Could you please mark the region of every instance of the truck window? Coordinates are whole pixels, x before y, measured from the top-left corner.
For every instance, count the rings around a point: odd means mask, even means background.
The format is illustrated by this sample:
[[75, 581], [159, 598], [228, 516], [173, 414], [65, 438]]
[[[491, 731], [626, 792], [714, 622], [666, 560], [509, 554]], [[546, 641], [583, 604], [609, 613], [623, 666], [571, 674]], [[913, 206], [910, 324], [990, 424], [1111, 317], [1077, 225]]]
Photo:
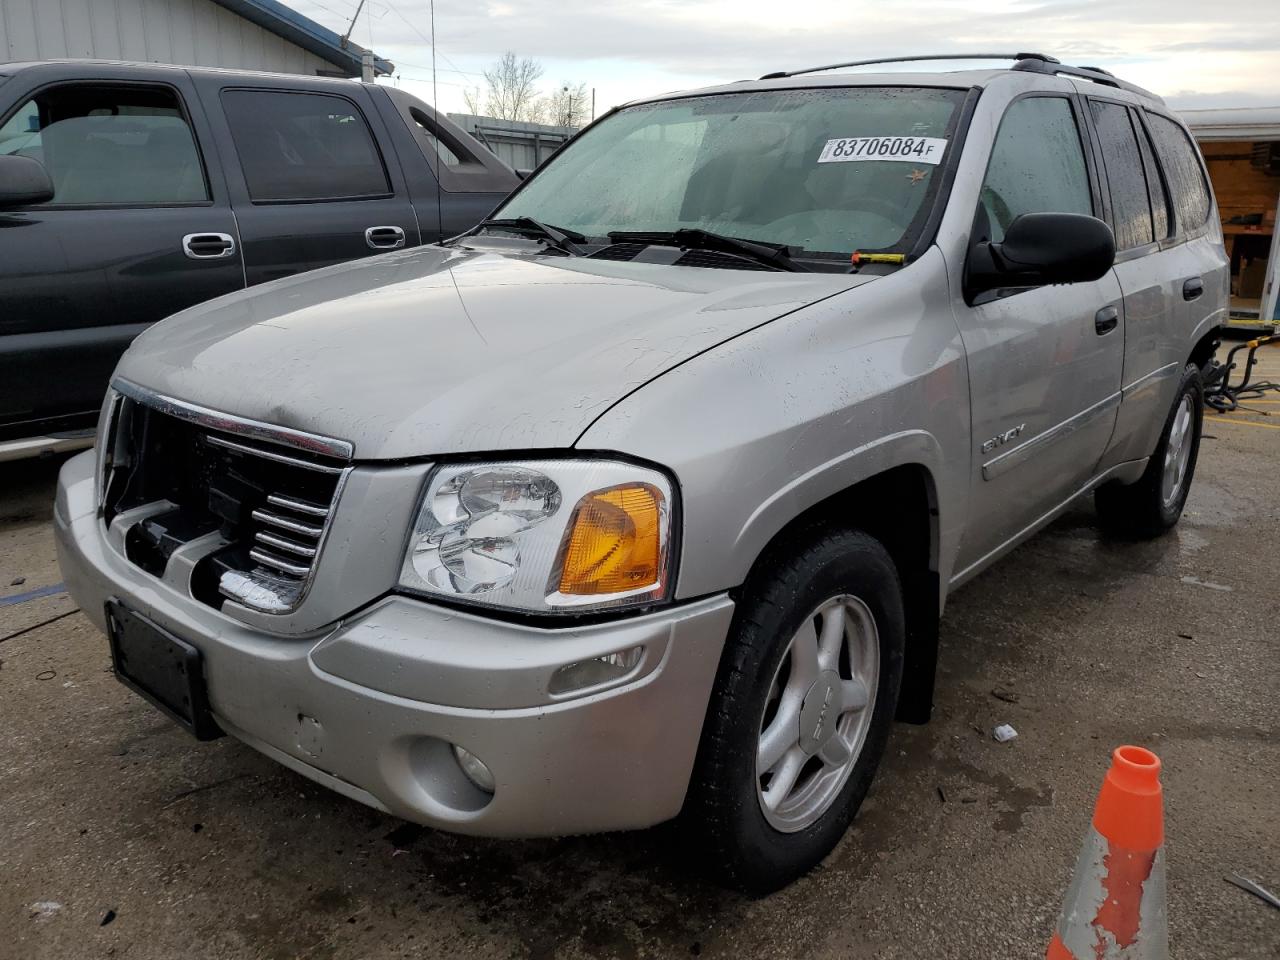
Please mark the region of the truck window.
[[208, 202], [209, 193], [196, 142], [175, 91], [164, 87], [109, 87], [87, 84], [69, 84], [48, 89], [22, 104], [0, 128], [0, 153], [32, 157], [44, 164], [56, 189], [52, 206], [113, 205], [173, 205]]
[[1060, 97], [1028, 97], [1014, 102], [1005, 113], [994, 144], [981, 194], [981, 204], [989, 219], [991, 241], [1000, 242], [1014, 219], [1025, 213], [1050, 212], [1093, 214], [1092, 201], [1080, 134], [1068, 100]]
[[1209, 195], [1196, 148], [1180, 125], [1159, 114], [1147, 113], [1157, 152], [1166, 175], [1169, 179], [1174, 201], [1177, 235], [1184, 236], [1203, 226], [1208, 218], [1210, 207]]
[[1100, 140], [1109, 186], [1117, 251], [1122, 251], [1153, 243], [1154, 239], [1150, 199], [1138, 143], [1128, 107], [1122, 104], [1092, 100], [1090, 106]]
[[224, 90], [222, 101], [252, 202], [272, 202], [346, 200], [387, 196], [391, 191], [385, 168], [364, 116], [354, 103], [342, 97], [322, 94], [249, 90]]

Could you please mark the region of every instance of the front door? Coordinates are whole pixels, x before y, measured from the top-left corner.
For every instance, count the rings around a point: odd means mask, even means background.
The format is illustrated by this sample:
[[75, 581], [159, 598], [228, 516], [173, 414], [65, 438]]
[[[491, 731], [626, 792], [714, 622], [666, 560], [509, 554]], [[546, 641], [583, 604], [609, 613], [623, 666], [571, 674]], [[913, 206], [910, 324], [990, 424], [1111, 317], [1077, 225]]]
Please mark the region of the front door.
[[419, 244], [419, 228], [397, 158], [378, 147], [390, 141], [366, 91], [358, 84], [347, 85], [338, 93], [332, 84], [310, 89], [293, 78], [255, 78], [251, 87], [214, 76], [199, 78], [200, 95], [214, 124], [225, 129], [219, 140], [235, 153], [227, 158], [228, 177], [243, 244], [247, 282], [252, 285], [320, 267]]
[[[1079, 491], [1093, 474], [1112, 434], [1119, 399], [1124, 337], [1119, 283], [1112, 271], [1096, 282], [995, 291], [957, 308], [957, 318], [968, 357], [971, 391], [972, 450], [971, 511], [957, 566], [959, 576]], [[1098, 213], [1083, 145], [1078, 103], [1067, 96], [1032, 95], [1013, 101], [1001, 121], [983, 184], [971, 242], [1000, 241], [1010, 224], [1021, 214], [1036, 212]]]
[[189, 111], [185, 75], [165, 70], [163, 81], [141, 83], [96, 79], [33, 86], [8, 99], [13, 108], [0, 116], [0, 151], [32, 157], [45, 165], [56, 192], [50, 203], [0, 211], [0, 371], [0, 442], [93, 425], [115, 363], [134, 337], [150, 324], [182, 309], [244, 286], [235, 222], [222, 184], [202, 163], [209, 137], [199, 114]]

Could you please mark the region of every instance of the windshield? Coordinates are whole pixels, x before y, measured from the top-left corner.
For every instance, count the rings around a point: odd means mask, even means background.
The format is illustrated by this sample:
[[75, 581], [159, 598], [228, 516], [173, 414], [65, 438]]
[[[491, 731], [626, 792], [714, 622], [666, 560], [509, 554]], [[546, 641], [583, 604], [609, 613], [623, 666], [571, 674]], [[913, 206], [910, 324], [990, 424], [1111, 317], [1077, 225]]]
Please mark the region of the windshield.
[[595, 238], [605, 238], [612, 232], [665, 231], [692, 228], [846, 258], [854, 251], [903, 250], [914, 240], [935, 193], [940, 168], [964, 92], [960, 90], [894, 87], [808, 89], [713, 95], [639, 105], [621, 110], [570, 143], [494, 215], [501, 218], [529, 217]]

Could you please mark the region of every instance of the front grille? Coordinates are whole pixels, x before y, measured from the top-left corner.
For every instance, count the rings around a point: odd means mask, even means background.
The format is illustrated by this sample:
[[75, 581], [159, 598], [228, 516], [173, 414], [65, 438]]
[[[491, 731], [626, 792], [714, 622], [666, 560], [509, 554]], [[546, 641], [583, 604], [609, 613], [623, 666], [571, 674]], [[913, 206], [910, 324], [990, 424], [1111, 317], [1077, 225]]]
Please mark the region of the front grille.
[[153, 575], [163, 577], [175, 552], [186, 546], [193, 560], [188, 586], [193, 597], [219, 609], [227, 598], [263, 612], [279, 614], [298, 608], [311, 582], [349, 464], [341, 458], [262, 439], [262, 427], [249, 436], [225, 428], [236, 424], [232, 418], [191, 415], [171, 402], [164, 410], [129, 397], [118, 407], [103, 473], [103, 516], [108, 525], [121, 516], [128, 521], [123, 543], [126, 558]]

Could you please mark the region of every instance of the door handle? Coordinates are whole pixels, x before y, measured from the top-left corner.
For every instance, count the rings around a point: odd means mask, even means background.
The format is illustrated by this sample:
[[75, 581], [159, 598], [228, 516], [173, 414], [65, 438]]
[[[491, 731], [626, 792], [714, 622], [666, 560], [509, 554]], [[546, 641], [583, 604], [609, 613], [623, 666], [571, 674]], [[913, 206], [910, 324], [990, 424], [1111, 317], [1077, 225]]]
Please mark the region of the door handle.
[[1202, 295], [1204, 288], [1202, 277], [1193, 277], [1184, 281], [1182, 289], [1182, 294], [1185, 301], [1192, 301], [1197, 299]]
[[1105, 335], [1117, 327], [1119, 320], [1119, 310], [1113, 305], [1098, 310], [1094, 319], [1095, 330], [1098, 335]]
[[220, 259], [230, 257], [236, 253], [236, 242], [230, 235], [223, 233], [198, 233], [185, 235], [182, 242], [183, 251], [188, 258], [197, 260]]
[[367, 245], [372, 249], [387, 250], [401, 248], [405, 243], [405, 233], [403, 229], [397, 226], [375, 226], [365, 229], [365, 237]]

